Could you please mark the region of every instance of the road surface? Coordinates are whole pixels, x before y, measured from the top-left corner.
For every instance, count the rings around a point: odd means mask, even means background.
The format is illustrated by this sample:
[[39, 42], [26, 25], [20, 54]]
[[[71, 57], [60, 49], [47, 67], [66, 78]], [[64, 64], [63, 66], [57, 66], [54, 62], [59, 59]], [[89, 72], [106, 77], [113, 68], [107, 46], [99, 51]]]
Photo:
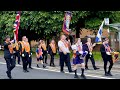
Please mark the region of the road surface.
[[[13, 79], [74, 79], [74, 73], [69, 73], [67, 67], [63, 68], [65, 69], [65, 73], [62, 73], [61, 74], [59, 65], [56, 65], [56, 67], [50, 67], [48, 64], [47, 67], [45, 69], [41, 67], [43, 66], [41, 64], [39, 69], [38, 67], [37, 69], [36, 64], [34, 61], [32, 65], [33, 69], [27, 69], [31, 72], [25, 73], [24, 73], [21, 65], [16, 64], [16, 67], [13, 69], [12, 74]], [[92, 66], [91, 68], [90, 66], [90, 70], [85, 70], [85, 74], [88, 80], [89, 79], [120, 79], [120, 70], [118, 69], [113, 69], [112, 72], [113, 76], [109, 77], [111, 76], [104, 76], [104, 72], [103, 68], [101, 68], [98, 70], [93, 70]], [[8, 79], [7, 75], [6, 74], [6, 64], [3, 58], [4, 57], [0, 57], [0, 79]], [[78, 68], [78, 73], [79, 77], [81, 73], [81, 70], [82, 69]], [[82, 79], [81, 77], [80, 79]]]

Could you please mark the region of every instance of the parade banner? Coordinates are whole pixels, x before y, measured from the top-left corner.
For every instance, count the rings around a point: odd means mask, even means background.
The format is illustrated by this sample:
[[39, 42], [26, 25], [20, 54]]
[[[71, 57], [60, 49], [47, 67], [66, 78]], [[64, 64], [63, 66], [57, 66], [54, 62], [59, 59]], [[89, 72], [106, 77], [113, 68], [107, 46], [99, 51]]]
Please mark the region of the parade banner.
[[64, 20], [62, 30], [65, 34], [69, 35], [70, 34], [70, 30], [72, 29], [69, 29], [70, 21], [71, 21], [72, 13], [68, 11], [65, 13]]
[[20, 11], [18, 11], [16, 17], [15, 24], [14, 22], [14, 26], [13, 29], [14, 27], [13, 33], [14, 31], [14, 40], [17, 41], [18, 41], [18, 32], [20, 24]]
[[103, 27], [104, 23], [104, 21], [103, 21], [98, 31], [97, 35], [95, 39], [95, 43], [100, 44], [101, 44], [102, 40], [101, 41]]

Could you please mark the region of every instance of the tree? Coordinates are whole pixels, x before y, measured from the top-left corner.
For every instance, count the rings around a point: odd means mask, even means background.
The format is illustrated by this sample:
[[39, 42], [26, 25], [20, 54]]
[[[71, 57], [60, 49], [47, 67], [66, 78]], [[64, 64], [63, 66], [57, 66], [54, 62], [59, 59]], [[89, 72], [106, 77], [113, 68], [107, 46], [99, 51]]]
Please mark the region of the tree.
[[[19, 35], [20, 37], [24, 35], [25, 35], [31, 39], [29, 40], [35, 40], [41, 38], [43, 38], [48, 39], [54, 37], [52, 36], [57, 36], [62, 31], [62, 27], [64, 18], [64, 11], [22, 11], [21, 14], [20, 24]], [[110, 19], [110, 23], [119, 22], [120, 20], [120, 11], [86, 11], [71, 11], [72, 13], [72, 19], [70, 24], [70, 28], [73, 30], [71, 31], [78, 30], [82, 27], [92, 29], [96, 29], [98, 30], [101, 23], [105, 17], [111, 18]], [[13, 25], [15, 21], [16, 11], [1, 11], [0, 14], [0, 40], [4, 40], [3, 39], [8, 33], [12, 38], [13, 36]], [[83, 22], [80, 21], [83, 20]]]

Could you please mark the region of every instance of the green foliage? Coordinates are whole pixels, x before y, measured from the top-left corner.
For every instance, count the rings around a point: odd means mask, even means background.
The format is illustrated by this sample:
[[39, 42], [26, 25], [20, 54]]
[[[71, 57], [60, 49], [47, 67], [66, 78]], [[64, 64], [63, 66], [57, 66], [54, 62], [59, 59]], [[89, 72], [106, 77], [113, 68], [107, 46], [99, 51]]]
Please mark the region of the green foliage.
[[[24, 29], [27, 30], [33, 31], [39, 35], [44, 36], [47, 38], [53, 38], [51, 37], [58, 34], [62, 31], [62, 27], [64, 18], [64, 12], [62, 11], [23, 11], [21, 12], [20, 27], [23, 31]], [[72, 11], [72, 19], [70, 24], [70, 28], [74, 31], [77, 24], [80, 19], [81, 18], [85, 20], [85, 28], [94, 29], [98, 29], [100, 25], [104, 18], [108, 17], [109, 19], [110, 17], [110, 23], [119, 22], [120, 22], [120, 11], [88, 11]], [[15, 20], [16, 14], [16, 12], [14, 11], [1, 11], [0, 14], [0, 40], [3, 40], [4, 36], [8, 34], [12, 37], [13, 35], [13, 24]]]

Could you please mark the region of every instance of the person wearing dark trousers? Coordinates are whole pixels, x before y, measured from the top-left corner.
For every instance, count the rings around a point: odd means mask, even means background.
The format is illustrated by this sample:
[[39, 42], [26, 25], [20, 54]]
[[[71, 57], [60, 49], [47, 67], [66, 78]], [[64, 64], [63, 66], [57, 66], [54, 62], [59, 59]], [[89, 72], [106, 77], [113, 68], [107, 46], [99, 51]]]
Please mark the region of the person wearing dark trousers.
[[48, 47], [48, 53], [49, 53], [51, 57], [50, 62], [50, 66], [56, 67], [55, 66], [54, 61], [54, 57], [56, 54], [56, 45], [54, 40], [51, 40], [51, 41]]
[[88, 65], [88, 60], [90, 59], [92, 63], [92, 65], [94, 69], [95, 70], [100, 69], [96, 67], [94, 58], [92, 52], [92, 51], [96, 44], [94, 43], [93, 45], [91, 42], [91, 38], [87, 38], [87, 43], [83, 44], [83, 51], [88, 51], [88, 54], [86, 55], [85, 62], [85, 69], [88, 70], [89, 70]]
[[15, 57], [13, 49], [14, 48], [11, 41], [10, 42], [10, 37], [8, 36], [6, 36], [4, 44], [4, 58], [6, 62], [7, 68], [7, 72], [6, 70], [7, 76], [10, 78], [8, 79], [12, 79], [11, 72], [13, 70], [15, 66]]
[[[112, 76], [111, 71], [113, 64], [112, 55], [109, 53], [112, 51], [109, 45], [108, 46], [109, 39], [108, 38], [104, 38], [103, 41], [103, 43], [100, 48], [101, 55], [103, 59], [104, 64], [104, 68], [105, 76]], [[108, 61], [110, 63], [108, 71], [107, 70], [107, 65]]]
[[21, 43], [20, 46], [21, 55], [23, 64], [23, 72], [29, 72], [27, 68], [29, 62], [30, 54], [30, 47], [29, 43], [26, 43], [26, 36], [23, 36], [22, 39], [23, 40], [19, 43]]
[[18, 58], [18, 64], [21, 65], [20, 62], [20, 53], [19, 46], [18, 42], [16, 42], [15, 51], [15, 59]]
[[[29, 53], [28, 51], [29, 55], [28, 65], [30, 69], [34, 69], [31, 67], [32, 63], [32, 56], [31, 47]], [[26, 42], [29, 46], [30, 47], [28, 40], [28, 38], [26, 38]]]
[[44, 40], [40, 40], [41, 46], [42, 46], [43, 56], [43, 62], [47, 64], [47, 48]]
[[70, 58], [70, 53], [67, 41], [66, 42], [66, 37], [67, 36], [63, 35], [62, 34], [61, 39], [58, 43], [59, 50], [60, 58], [60, 70], [63, 74], [64, 72], [64, 63], [66, 63], [66, 66], [67, 64], [68, 70], [69, 72], [73, 72], [71, 67]]
[[29, 61], [28, 64], [30, 69], [34, 69], [31, 67], [32, 63], [32, 53], [30, 53]]

